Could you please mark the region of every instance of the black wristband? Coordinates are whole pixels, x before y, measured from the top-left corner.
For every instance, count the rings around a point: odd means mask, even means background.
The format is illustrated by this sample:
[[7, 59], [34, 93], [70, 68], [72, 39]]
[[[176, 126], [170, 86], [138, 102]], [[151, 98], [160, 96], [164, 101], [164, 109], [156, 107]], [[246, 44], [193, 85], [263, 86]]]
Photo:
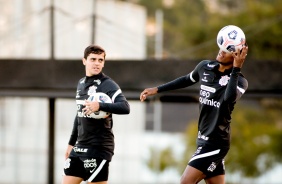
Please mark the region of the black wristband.
[[233, 67], [232, 73], [240, 73], [241, 72], [241, 68], [237, 67]]

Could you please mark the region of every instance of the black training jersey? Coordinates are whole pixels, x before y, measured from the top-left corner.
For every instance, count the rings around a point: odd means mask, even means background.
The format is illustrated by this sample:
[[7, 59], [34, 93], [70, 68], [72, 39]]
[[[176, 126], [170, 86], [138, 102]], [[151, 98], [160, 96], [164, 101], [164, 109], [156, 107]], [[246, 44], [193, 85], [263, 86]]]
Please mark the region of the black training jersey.
[[185, 76], [180, 77], [170, 82], [160, 86], [158, 86], [158, 92], [160, 92], [182, 88], [192, 85], [198, 82], [200, 83], [199, 96], [199, 106], [200, 114], [199, 119], [197, 144], [213, 144], [229, 147], [230, 143], [230, 132], [231, 114], [234, 108], [236, 102], [244, 93], [248, 86], [248, 82], [241, 73], [239, 68], [234, 67], [223, 72], [219, 72], [219, 63], [216, 61], [204, 60], [198, 64], [192, 72]]
[[113, 154], [114, 148], [114, 136], [112, 131], [113, 123], [112, 114], [104, 119], [95, 119], [91, 116], [86, 116], [82, 110], [85, 106], [83, 105], [86, 99], [91, 95], [97, 92], [102, 92], [107, 94], [111, 98], [113, 103], [100, 103], [100, 110], [111, 113], [118, 114], [129, 114], [130, 108], [128, 103], [119, 86], [110, 78], [101, 72], [100, 74], [93, 76], [89, 77], [85, 77], [79, 80], [77, 87], [76, 96], [77, 110], [77, 114], [75, 118], [73, 127], [72, 134], [69, 141], [69, 145], [74, 145], [82, 147], [86, 147], [90, 148], [99, 149], [98, 156], [104, 159], [110, 160]]

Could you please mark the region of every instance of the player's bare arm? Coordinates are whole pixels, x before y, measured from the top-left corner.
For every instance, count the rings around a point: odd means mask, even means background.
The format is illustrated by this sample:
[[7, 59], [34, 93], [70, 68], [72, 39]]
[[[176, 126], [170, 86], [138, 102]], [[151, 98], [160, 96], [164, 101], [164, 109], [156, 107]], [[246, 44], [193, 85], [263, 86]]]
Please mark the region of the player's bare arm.
[[150, 96], [154, 95], [158, 93], [158, 88], [156, 87], [152, 87], [154, 88], [147, 88], [141, 93], [140, 97], [140, 101], [144, 102], [142, 101], [146, 100], [147, 97]]
[[72, 145], [68, 145], [68, 146], [65, 153], [65, 159], [67, 159], [68, 158], [73, 147]]

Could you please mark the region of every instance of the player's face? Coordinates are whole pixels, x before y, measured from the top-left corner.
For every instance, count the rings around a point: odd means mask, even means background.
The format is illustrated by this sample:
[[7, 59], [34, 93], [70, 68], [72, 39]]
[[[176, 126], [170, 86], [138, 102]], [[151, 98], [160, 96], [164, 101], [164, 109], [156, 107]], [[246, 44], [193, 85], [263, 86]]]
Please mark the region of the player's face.
[[99, 74], [102, 70], [104, 66], [105, 60], [104, 53], [100, 54], [96, 54], [92, 53], [90, 54], [89, 54], [87, 58], [83, 58], [83, 63], [85, 66], [86, 76], [91, 76]]
[[232, 53], [224, 52], [226, 51], [219, 50], [218, 54], [216, 58], [216, 59], [220, 64], [225, 65], [229, 65], [233, 64], [234, 57], [233, 59]]

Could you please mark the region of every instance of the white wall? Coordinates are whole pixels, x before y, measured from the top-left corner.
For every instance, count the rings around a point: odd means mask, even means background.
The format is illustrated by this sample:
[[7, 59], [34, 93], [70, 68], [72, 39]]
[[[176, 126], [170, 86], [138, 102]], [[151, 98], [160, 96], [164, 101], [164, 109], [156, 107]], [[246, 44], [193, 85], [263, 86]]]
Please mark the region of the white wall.
[[48, 119], [47, 114], [48, 108], [47, 103], [48, 103], [47, 99], [39, 98], [26, 98], [13, 97], [9, 98], [0, 98], [0, 106], [1, 110], [0, 119], [0, 183], [10, 184], [15, 183], [45, 183], [47, 176], [47, 167], [48, 139], [47, 135], [48, 131]]
[[[95, 43], [100, 45], [106, 49], [107, 55], [107, 59], [146, 59], [146, 35], [145, 31], [146, 25], [146, 11], [144, 7], [125, 2], [110, 0], [54, 0], [55, 14], [55, 58], [62, 59], [81, 59], [85, 48], [92, 43], [92, 15], [95, 13], [96, 18]], [[46, 59], [50, 57], [50, 0], [8, 0], [10, 1], [0, 0], [0, 58], [42, 58]]]

